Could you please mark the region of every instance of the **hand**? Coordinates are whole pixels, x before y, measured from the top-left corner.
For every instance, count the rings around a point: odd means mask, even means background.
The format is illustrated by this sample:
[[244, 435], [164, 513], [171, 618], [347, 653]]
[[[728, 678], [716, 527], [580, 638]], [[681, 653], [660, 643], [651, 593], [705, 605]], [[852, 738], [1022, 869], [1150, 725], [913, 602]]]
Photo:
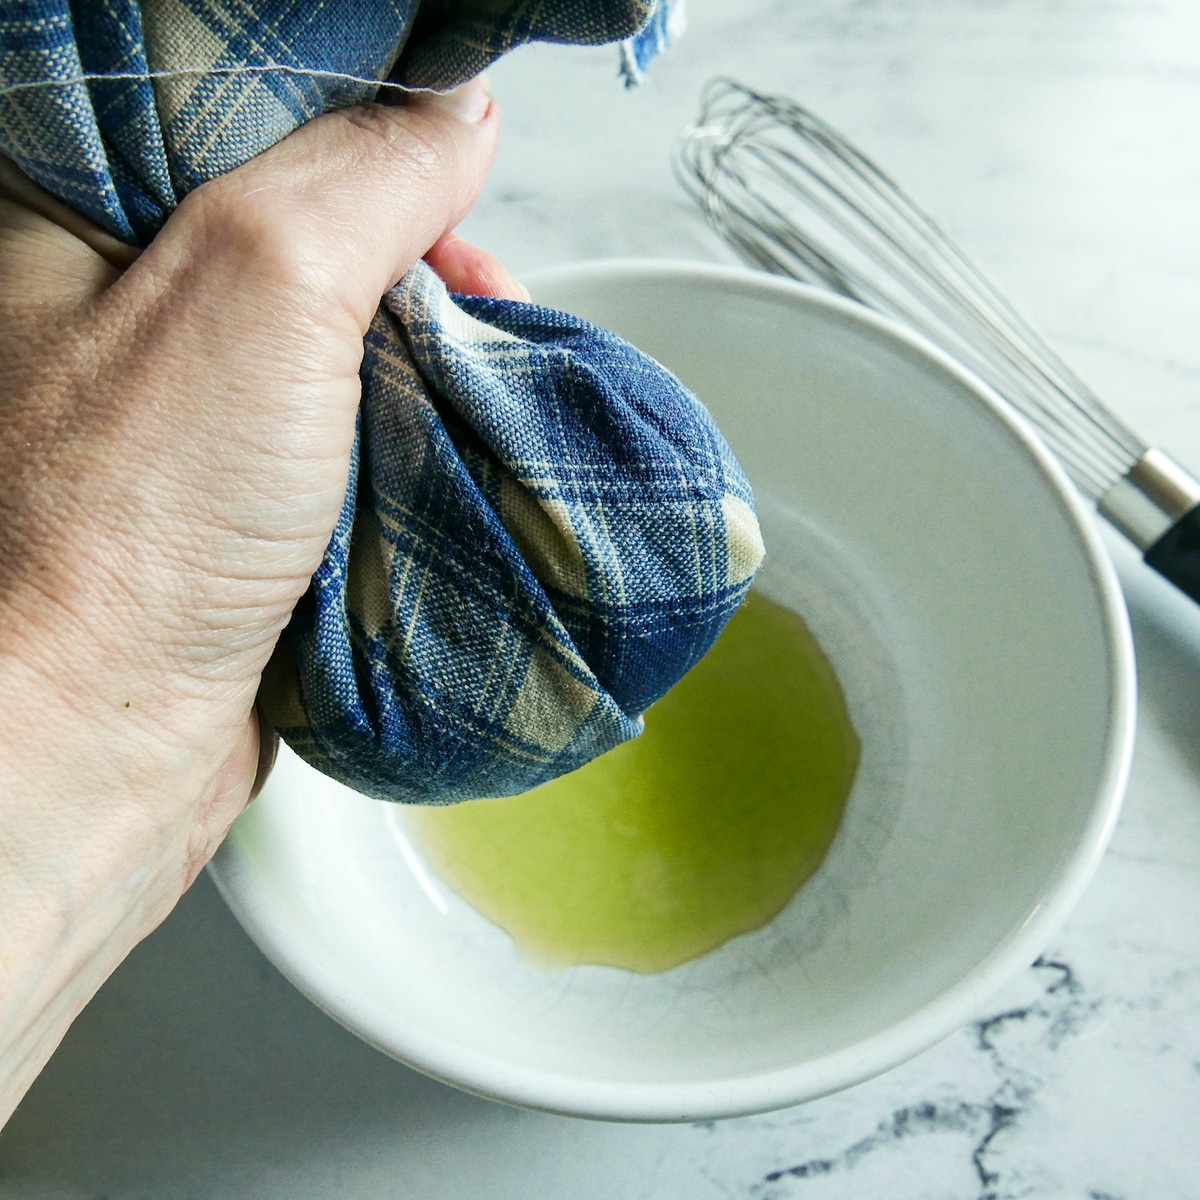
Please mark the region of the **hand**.
[[0, 691], [5, 698], [0, 753], [0, 1124], [7, 1116], [78, 1012], [131, 947], [162, 920], [214, 850], [250, 794], [261, 756], [254, 701], [262, 668], [325, 549], [344, 497], [358, 398], [362, 337], [382, 295], [424, 253], [453, 288], [521, 298], [524, 293], [494, 260], [448, 233], [473, 205], [494, 154], [500, 118], [481, 83], [395, 108], [370, 105], [319, 118], [243, 167], [189, 195], [148, 249], [139, 255], [61, 207], [7, 164], [0, 185]]

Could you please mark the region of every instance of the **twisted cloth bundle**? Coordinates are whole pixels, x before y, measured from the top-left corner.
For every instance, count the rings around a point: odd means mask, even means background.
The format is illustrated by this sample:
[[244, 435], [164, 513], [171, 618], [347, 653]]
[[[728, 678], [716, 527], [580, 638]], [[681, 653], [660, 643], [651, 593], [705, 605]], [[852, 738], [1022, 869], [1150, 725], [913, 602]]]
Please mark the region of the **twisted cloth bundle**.
[[[522, 791], [576, 767], [640, 732], [640, 714], [703, 655], [741, 601], [763, 553], [748, 483], [704, 408], [676, 379], [615, 336], [574, 318], [528, 304], [449, 295], [430, 270], [420, 263], [385, 299], [366, 337], [359, 430], [344, 508], [320, 568], [278, 646], [260, 699], [283, 738], [317, 768], [376, 798], [437, 803]], [[625, 74], [635, 78], [663, 37], [666, 11], [646, 0], [274, 0], [0, 0], [0, 148], [41, 185], [119, 237], [145, 244], [187, 191], [245, 161], [319, 113], [372, 98], [381, 79], [416, 88], [454, 88], [517, 43], [534, 40], [592, 43], [625, 39]]]

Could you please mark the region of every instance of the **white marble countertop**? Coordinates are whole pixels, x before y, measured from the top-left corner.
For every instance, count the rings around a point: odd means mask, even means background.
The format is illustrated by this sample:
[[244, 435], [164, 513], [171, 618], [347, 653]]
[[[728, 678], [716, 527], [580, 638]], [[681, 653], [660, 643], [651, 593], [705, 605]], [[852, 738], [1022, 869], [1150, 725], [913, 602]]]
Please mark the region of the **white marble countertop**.
[[[1169, 1200], [1200, 1195], [1200, 614], [1117, 547], [1138, 641], [1142, 704], [1135, 766], [1123, 818], [1095, 881], [1040, 963], [1023, 974], [979, 1021], [908, 1064], [848, 1092], [785, 1112], [710, 1125], [661, 1127], [604, 1125], [517, 1111], [433, 1083], [372, 1051], [311, 1006], [263, 960], [202, 877], [164, 926], [137, 950], [89, 1007], [0, 1139], [0, 1196], [20, 1200], [476, 1198], [854, 1200]], [[687, 203], [670, 174], [668, 152], [708, 77], [722, 72], [801, 99], [859, 141], [929, 206], [1129, 423], [1196, 470], [1200, 457], [1200, 7], [1180, 0], [692, 0], [692, 30], [637, 93], [619, 88], [612, 49], [524, 48], [492, 72], [506, 118], [506, 141], [488, 192], [464, 231], [521, 270], [586, 258], [637, 255], [732, 260]]]

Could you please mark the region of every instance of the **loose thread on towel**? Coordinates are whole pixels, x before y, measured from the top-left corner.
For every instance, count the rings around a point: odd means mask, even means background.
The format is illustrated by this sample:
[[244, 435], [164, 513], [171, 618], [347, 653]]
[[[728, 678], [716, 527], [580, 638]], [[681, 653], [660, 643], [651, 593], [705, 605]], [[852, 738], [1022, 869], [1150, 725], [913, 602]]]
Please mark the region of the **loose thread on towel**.
[[24, 91], [108, 81], [121, 82], [147, 82], [187, 77], [257, 75], [276, 73], [390, 89], [407, 93], [417, 93], [434, 90], [407, 88], [393, 81], [338, 72], [271, 63], [271, 64], [224, 67], [173, 68], [168, 70], [141, 72], [114, 72], [82, 73], [57, 78], [25, 81], [0, 86], [0, 99], [11, 94]]

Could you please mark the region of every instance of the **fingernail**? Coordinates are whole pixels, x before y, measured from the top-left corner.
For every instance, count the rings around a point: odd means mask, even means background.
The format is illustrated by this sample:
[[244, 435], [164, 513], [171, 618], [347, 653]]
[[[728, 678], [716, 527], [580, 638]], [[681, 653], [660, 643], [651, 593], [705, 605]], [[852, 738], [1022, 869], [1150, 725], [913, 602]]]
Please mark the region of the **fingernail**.
[[451, 91], [443, 93], [421, 92], [418, 96], [418, 102], [445, 110], [462, 122], [475, 125], [483, 120], [491, 104], [491, 87], [486, 75], [481, 74]]
[[514, 285], [520, 292], [523, 300], [527, 303], [532, 303], [532, 297], [527, 287], [519, 281], [514, 280]]

